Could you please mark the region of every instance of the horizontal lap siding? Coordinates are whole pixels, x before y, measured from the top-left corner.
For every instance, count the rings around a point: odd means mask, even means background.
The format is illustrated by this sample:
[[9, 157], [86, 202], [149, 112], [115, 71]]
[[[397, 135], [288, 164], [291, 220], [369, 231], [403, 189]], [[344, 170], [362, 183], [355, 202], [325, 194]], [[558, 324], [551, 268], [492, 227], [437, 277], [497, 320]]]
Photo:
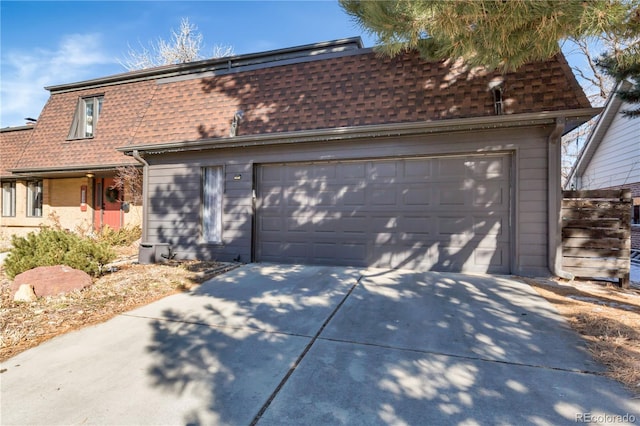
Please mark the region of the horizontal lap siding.
[[607, 132], [582, 175], [581, 182], [581, 189], [597, 189], [613, 187], [640, 181], [640, 167], [638, 163], [640, 159], [640, 120], [624, 118], [621, 114], [617, 114]]
[[[148, 216], [149, 224], [149, 240], [167, 242], [179, 246], [180, 255], [189, 258], [232, 260], [240, 256], [241, 261], [251, 261], [253, 207], [252, 202], [253, 165], [276, 163], [359, 159], [510, 152], [514, 153], [512, 197], [516, 218], [523, 226], [510, 228], [513, 258], [511, 262], [513, 273], [539, 274], [547, 270], [547, 203], [546, 190], [547, 136], [550, 128], [531, 128], [524, 130], [508, 130], [398, 138], [377, 138], [371, 140], [288, 144], [257, 147], [153, 155], [146, 157], [150, 164], [149, 193], [151, 197]], [[225, 166], [225, 185], [222, 245], [205, 245], [199, 240], [200, 212], [200, 171], [203, 166]], [[165, 199], [176, 196], [176, 203]]]
[[548, 273], [547, 262], [548, 254], [547, 240], [548, 236], [547, 227], [548, 184], [547, 171], [548, 154], [545, 140], [538, 143], [523, 145], [518, 151], [517, 165], [518, 169], [518, 181], [519, 201], [517, 205], [517, 216], [519, 224], [517, 231], [520, 243], [518, 253], [520, 272], [524, 275], [542, 275]]

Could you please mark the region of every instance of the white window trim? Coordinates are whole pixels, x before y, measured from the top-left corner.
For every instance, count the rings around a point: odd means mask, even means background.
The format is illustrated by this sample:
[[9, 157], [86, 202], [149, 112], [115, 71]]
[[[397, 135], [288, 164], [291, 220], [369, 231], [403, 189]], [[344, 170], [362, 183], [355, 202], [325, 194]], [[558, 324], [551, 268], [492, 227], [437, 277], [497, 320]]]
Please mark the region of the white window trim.
[[16, 181], [6, 181], [2, 183], [2, 211], [1, 213], [2, 217], [16, 217]]
[[[85, 97], [79, 99], [69, 135], [68, 139], [89, 139], [95, 137], [97, 125], [101, 114], [102, 104], [104, 101], [104, 95], [95, 95], [93, 96]], [[90, 100], [93, 105], [93, 113], [91, 123], [91, 132], [88, 132], [87, 111], [87, 105]]]
[[[26, 213], [27, 217], [43, 217], [43, 180], [38, 180], [36, 181], [29, 181], [27, 184], [27, 211]], [[33, 191], [35, 186], [35, 192]]]
[[222, 244], [222, 217], [223, 205], [224, 183], [224, 171], [222, 166], [211, 166], [202, 168], [202, 218], [201, 222], [202, 230], [202, 239], [205, 243], [214, 244]]

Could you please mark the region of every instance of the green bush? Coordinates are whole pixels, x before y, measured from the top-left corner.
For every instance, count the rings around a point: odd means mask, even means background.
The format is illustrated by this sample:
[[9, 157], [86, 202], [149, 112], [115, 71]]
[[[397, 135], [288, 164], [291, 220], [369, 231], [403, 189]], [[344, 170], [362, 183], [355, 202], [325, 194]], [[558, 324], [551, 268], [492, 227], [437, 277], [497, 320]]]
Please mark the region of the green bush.
[[102, 266], [115, 259], [115, 254], [107, 243], [84, 238], [65, 230], [44, 228], [37, 232], [31, 232], [25, 237], [13, 236], [12, 241], [13, 247], [5, 260], [5, 270], [10, 279], [27, 270], [42, 266], [66, 265], [70, 267], [84, 271], [93, 276], [99, 276]]
[[141, 238], [142, 230], [138, 225], [130, 227], [125, 227], [115, 230], [108, 226], [103, 227], [98, 237], [98, 241], [104, 242], [111, 246], [127, 246]]

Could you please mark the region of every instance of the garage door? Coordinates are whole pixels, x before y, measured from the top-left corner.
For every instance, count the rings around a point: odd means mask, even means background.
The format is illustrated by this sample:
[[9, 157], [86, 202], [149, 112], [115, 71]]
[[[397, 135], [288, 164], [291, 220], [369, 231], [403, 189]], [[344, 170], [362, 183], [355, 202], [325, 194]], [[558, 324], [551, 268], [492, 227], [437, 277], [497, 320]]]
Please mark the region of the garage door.
[[510, 155], [503, 154], [490, 156], [466, 156], [339, 162], [293, 163], [261, 165], [257, 170], [256, 260], [270, 262], [366, 266], [423, 270], [509, 273]]

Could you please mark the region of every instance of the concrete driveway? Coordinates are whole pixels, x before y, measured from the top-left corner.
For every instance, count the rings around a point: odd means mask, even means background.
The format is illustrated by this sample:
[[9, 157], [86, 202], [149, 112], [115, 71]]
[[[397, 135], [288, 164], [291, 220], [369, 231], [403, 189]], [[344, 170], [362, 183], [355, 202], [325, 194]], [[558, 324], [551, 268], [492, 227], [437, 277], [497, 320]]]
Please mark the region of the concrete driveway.
[[583, 344], [548, 303], [526, 285], [510, 278], [347, 268], [248, 264], [203, 284], [193, 292], [176, 295], [119, 316], [108, 322], [56, 338], [2, 363], [0, 417], [1, 424], [227, 425], [385, 425], [518, 424], [551, 425], [585, 423], [619, 424], [640, 422], [640, 402], [621, 386], [601, 375], [602, 369], [592, 361]]

